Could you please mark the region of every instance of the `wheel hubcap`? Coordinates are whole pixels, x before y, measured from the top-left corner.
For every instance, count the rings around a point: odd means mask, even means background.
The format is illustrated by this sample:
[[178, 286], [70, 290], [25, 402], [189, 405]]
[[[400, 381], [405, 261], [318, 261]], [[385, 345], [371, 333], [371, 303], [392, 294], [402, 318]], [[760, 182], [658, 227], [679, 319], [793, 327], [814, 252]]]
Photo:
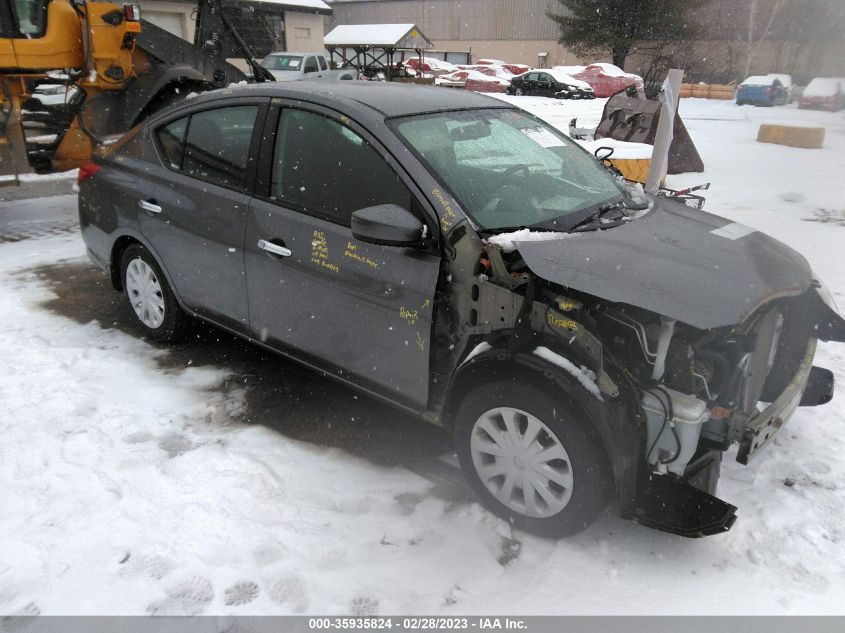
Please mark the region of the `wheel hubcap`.
[[569, 502], [573, 488], [573, 478], [571, 462], [563, 446], [550, 428], [532, 414], [514, 408], [500, 407], [488, 411], [479, 417], [473, 426], [470, 445], [471, 455], [476, 472], [487, 490], [510, 510], [528, 516], [542, 518], [553, 516], [563, 510]]
[[153, 329], [158, 328], [164, 322], [165, 304], [161, 286], [153, 269], [143, 259], [137, 258], [129, 263], [126, 273], [126, 289], [131, 304], [139, 320], [146, 326]]

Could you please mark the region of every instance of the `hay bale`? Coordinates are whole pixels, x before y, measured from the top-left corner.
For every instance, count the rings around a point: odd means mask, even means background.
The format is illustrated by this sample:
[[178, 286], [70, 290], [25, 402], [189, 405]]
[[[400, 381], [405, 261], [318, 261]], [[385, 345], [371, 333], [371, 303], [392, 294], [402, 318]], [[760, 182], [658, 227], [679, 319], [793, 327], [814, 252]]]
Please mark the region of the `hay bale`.
[[815, 149], [823, 147], [825, 132], [823, 127], [794, 124], [765, 123], [760, 126], [757, 138], [758, 142], [772, 143], [794, 147]]

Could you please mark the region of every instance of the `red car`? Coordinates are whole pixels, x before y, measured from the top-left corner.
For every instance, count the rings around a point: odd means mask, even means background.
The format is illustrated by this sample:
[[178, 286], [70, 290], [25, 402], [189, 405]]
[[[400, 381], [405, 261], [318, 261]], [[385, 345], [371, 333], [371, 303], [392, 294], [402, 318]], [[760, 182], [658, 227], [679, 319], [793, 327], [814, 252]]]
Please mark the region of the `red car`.
[[596, 97], [608, 97], [630, 86], [636, 86], [640, 91], [643, 87], [643, 81], [640, 76], [625, 72], [613, 64], [605, 63], [596, 63], [587, 66], [582, 72], [572, 75], [573, 78], [585, 81], [593, 88]]
[[830, 78], [818, 77], [811, 80], [804, 90], [799, 102], [799, 108], [804, 109], [814, 109], [827, 110], [833, 112], [837, 111], [845, 107], [845, 80], [840, 78]]

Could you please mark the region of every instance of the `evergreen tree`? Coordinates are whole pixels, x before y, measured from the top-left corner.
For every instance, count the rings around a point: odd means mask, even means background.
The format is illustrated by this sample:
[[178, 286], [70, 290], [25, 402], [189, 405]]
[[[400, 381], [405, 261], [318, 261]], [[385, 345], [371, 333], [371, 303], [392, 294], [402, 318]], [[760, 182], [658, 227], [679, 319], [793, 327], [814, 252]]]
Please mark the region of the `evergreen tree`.
[[655, 45], [689, 42], [697, 37], [700, 30], [694, 19], [694, 12], [709, 0], [557, 0], [565, 10], [560, 15], [549, 11], [548, 16], [560, 26], [560, 42], [582, 57], [611, 53], [613, 64], [623, 69], [627, 55], [645, 49], [654, 50]]

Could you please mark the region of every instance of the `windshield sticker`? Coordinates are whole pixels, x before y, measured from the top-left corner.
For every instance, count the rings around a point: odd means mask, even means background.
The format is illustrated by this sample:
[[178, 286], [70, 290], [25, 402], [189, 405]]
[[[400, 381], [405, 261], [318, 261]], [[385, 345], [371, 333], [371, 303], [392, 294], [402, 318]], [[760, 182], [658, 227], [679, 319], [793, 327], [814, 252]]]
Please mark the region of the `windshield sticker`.
[[300, 64], [301, 59], [290, 59], [288, 63], [288, 66], [294, 68], [298, 68]]
[[565, 145], [564, 142], [550, 131], [542, 128], [534, 129], [527, 128], [519, 130], [524, 134], [530, 138], [539, 145], [546, 148], [553, 147], [560, 147]]
[[736, 240], [752, 233], [753, 233], [757, 230], [742, 224], [734, 222], [725, 225], [717, 229], [710, 231], [712, 234], [732, 240]]

